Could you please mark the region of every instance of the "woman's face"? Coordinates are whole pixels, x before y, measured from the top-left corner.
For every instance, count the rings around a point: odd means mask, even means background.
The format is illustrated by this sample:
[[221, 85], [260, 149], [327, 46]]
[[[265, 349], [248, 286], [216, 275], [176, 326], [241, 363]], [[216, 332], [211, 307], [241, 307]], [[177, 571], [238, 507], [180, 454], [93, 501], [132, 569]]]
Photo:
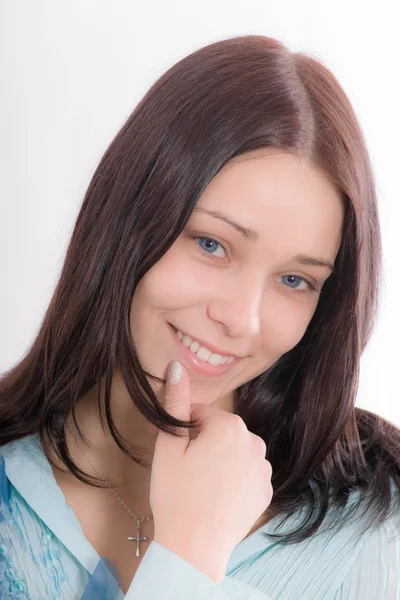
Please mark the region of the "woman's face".
[[[299, 254], [333, 264], [340, 246], [343, 217], [343, 207], [341, 195], [327, 178], [303, 159], [291, 154], [263, 148], [233, 159], [215, 176], [200, 198], [184, 230], [164, 256], [143, 278], [136, 289], [131, 308], [131, 331], [143, 368], [151, 374], [165, 378], [169, 361], [178, 359], [187, 367], [191, 383], [193, 403], [215, 403], [231, 411], [234, 390], [265, 371], [301, 340], [318, 304], [321, 289], [332, 272], [327, 266], [319, 266], [295, 259]], [[218, 362], [218, 357], [206, 359], [210, 352], [201, 351], [196, 341], [210, 351], [221, 350], [220, 355], [236, 356], [235, 361], [214, 367], [207, 361]], [[247, 235], [224, 220], [222, 216], [255, 233]], [[180, 340], [170, 325], [191, 337]]]

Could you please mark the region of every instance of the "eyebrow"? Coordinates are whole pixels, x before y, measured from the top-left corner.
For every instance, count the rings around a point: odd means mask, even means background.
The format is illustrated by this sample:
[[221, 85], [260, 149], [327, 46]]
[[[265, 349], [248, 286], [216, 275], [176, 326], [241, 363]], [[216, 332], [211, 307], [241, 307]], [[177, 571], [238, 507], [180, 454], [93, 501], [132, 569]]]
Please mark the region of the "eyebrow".
[[[242, 225], [226, 215], [218, 211], [211, 210], [200, 207], [195, 207], [193, 211], [202, 212], [227, 223], [233, 227], [242, 234], [245, 239], [255, 242], [259, 240], [259, 233], [252, 228]], [[319, 259], [302, 254], [298, 254], [292, 259], [299, 264], [328, 268], [332, 274], [335, 270], [334, 266], [330, 261], [323, 259]]]

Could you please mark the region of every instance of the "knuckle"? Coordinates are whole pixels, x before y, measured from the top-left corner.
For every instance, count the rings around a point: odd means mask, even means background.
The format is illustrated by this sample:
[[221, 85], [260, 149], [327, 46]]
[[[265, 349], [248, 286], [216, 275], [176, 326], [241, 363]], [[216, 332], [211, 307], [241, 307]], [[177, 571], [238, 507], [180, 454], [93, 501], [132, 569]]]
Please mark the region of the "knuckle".
[[247, 427], [243, 419], [238, 415], [234, 414], [230, 414], [230, 418], [232, 425], [233, 428], [240, 431], [246, 430], [247, 432]]
[[267, 451], [267, 447], [265, 442], [261, 437], [254, 434], [251, 434], [253, 445], [256, 453], [260, 452], [265, 457]]
[[265, 442], [261, 437], [257, 436], [254, 437], [256, 437], [255, 441], [258, 446], [259, 446], [260, 450], [260, 453], [261, 451], [264, 457], [265, 457], [267, 451], [267, 447]]
[[228, 423], [230, 427], [234, 429], [237, 428], [241, 428], [245, 427], [245, 424], [242, 418], [238, 415], [231, 413], [226, 412], [221, 410], [220, 417], [222, 419]]
[[268, 476], [271, 477], [273, 472], [272, 464], [267, 460], [265, 460], [265, 466]]

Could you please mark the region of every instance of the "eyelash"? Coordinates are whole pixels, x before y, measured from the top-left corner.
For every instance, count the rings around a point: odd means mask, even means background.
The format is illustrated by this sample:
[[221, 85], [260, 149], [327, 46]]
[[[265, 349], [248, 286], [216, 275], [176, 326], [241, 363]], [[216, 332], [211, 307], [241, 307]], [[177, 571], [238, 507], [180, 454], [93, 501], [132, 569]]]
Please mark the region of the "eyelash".
[[[309, 280], [301, 276], [293, 275], [306, 282], [309, 286], [309, 290], [297, 290], [293, 288], [288, 288], [293, 290], [293, 292], [297, 293], [302, 294], [306, 293], [311, 290], [316, 291], [317, 289], [315, 285]], [[191, 236], [193, 240], [206, 240], [210, 241], [215, 242], [220, 245], [223, 249], [226, 254], [226, 249], [224, 245], [216, 239], [204, 236]], [[199, 246], [198, 247], [202, 253], [202, 254], [207, 256], [214, 260], [219, 260], [219, 258], [214, 258], [212, 254], [210, 254], [204, 250]], [[294, 276], [291, 274], [289, 275], [283, 277]]]

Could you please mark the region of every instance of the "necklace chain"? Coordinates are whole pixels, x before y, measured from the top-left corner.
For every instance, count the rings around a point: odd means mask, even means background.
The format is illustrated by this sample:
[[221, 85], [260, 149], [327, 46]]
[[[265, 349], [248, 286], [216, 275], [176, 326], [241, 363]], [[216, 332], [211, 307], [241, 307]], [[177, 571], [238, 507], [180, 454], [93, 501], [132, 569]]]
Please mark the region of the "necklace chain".
[[131, 510], [122, 499], [109, 482], [103, 474], [101, 474], [92, 461], [81, 445], [79, 441], [73, 432], [68, 424], [67, 425], [68, 429], [74, 438], [81, 451], [92, 467], [99, 477], [106, 483], [108, 487], [116, 497], [122, 505], [128, 512], [131, 518], [135, 518], [138, 523], [140, 529], [140, 522], [147, 522], [153, 518], [152, 515], [147, 516], [139, 518], [135, 516]]

